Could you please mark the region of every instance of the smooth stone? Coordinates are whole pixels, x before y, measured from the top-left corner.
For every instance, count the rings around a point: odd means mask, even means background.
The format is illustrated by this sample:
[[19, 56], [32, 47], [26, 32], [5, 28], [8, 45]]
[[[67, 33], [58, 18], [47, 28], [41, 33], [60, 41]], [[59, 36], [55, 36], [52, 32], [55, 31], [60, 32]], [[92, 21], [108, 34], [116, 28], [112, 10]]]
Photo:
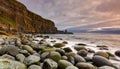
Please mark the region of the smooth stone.
[[23, 49], [28, 51], [28, 52], [32, 54], [36, 53], [37, 52], [33, 50], [33, 48], [27, 45], [23, 45], [22, 47]]
[[87, 49], [85, 47], [81, 46], [75, 46], [74, 49], [78, 51], [81, 50], [86, 50], [87, 52]]
[[1, 48], [0, 51], [0, 55], [6, 54], [7, 50], [7, 47], [5, 46]]
[[65, 51], [63, 49], [59, 48], [58, 49], [57, 47], [56, 52], [58, 52], [62, 55], [61, 56], [65, 55]]
[[40, 57], [35, 55], [31, 55], [29, 56], [26, 58], [25, 58], [24, 62], [26, 65], [30, 65], [36, 63], [40, 61]]
[[12, 56], [7, 54], [3, 54], [5, 55], [1, 56], [2, 59], [6, 59], [15, 60], [15, 57]]
[[66, 45], [63, 43], [57, 43], [53, 45], [54, 47], [59, 48], [64, 47]]
[[69, 66], [73, 66], [73, 64], [65, 60], [60, 60], [59, 59], [58, 64], [61, 69], [64, 69], [68, 67]]
[[71, 48], [69, 47], [67, 47], [62, 49], [66, 52], [72, 52]]
[[77, 54], [83, 57], [86, 57], [88, 53], [86, 50], [81, 50], [77, 52]]
[[68, 61], [70, 62], [74, 65], [75, 64], [75, 60], [73, 56], [68, 56]]
[[43, 47], [42, 52], [51, 52], [56, 50], [56, 48], [52, 47], [50, 48], [49, 46], [48, 48], [44, 48]]
[[24, 64], [17, 61], [15, 61], [7, 59], [0, 59], [0, 69], [27, 69], [25, 65]]
[[64, 69], [79, 69], [77, 67], [73, 66], [69, 66]]
[[61, 59], [66, 60], [69, 58], [66, 56], [62, 56]]
[[18, 48], [14, 46], [8, 46], [7, 49], [7, 51], [10, 55], [15, 56], [19, 53]]
[[19, 61], [23, 63], [25, 58], [26, 57], [22, 54], [17, 54], [16, 57]]
[[57, 69], [58, 68], [58, 64], [54, 61], [51, 59], [45, 59], [45, 61], [43, 63], [43, 69]]
[[89, 63], [79, 62], [81, 63], [77, 63], [76, 66], [77, 67], [80, 69], [98, 69], [96, 67]]
[[98, 55], [106, 58], [109, 59], [109, 57], [108, 53], [101, 51], [96, 52], [94, 55]]
[[40, 55], [41, 61], [43, 61], [48, 57], [49, 53], [50, 52], [44, 52]]
[[26, 55], [24, 56], [29, 56], [31, 54], [26, 50], [20, 50], [19, 53]]
[[82, 56], [76, 55], [75, 57], [74, 55], [75, 63], [82, 62], [86, 62], [86, 61]]
[[93, 62], [97, 67], [98, 65], [98, 67], [107, 65], [108, 66], [112, 66], [113, 65], [107, 58], [100, 56], [94, 56], [93, 58]]
[[115, 68], [108, 66], [103, 66], [101, 67], [97, 68], [99, 69], [115, 69]]
[[119, 57], [120, 57], [120, 50], [116, 50], [118, 51], [115, 51], [115, 55]]
[[42, 69], [40, 66], [36, 65], [32, 65], [27, 68], [29, 69]]
[[49, 57], [50, 58], [57, 62], [61, 59], [61, 55], [57, 52], [50, 52]]

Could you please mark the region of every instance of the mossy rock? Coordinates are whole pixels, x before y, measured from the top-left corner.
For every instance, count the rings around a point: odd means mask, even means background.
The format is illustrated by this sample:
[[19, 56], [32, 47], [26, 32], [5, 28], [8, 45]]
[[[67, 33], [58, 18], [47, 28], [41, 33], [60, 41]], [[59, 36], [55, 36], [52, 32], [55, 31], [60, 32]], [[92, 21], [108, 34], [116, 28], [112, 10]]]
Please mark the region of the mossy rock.
[[58, 62], [61, 58], [61, 57], [60, 53], [56, 52], [50, 52], [49, 54], [49, 58], [50, 58], [55, 61]]
[[75, 46], [74, 49], [78, 51], [81, 50], [86, 50], [86, 51], [88, 50], [84, 47], [80, 46]]
[[59, 60], [58, 64], [61, 69], [64, 69], [68, 67], [69, 66], [73, 66], [73, 64], [65, 60]]
[[15, 61], [7, 59], [0, 59], [0, 69], [27, 69], [26, 66], [22, 63]]
[[50, 47], [42, 49], [42, 52], [51, 52], [56, 50], [56, 48], [52, 47], [51, 48]]
[[109, 59], [109, 54], [105, 52], [101, 51], [96, 52], [94, 55], [98, 55], [106, 58]]
[[57, 43], [53, 45], [54, 47], [59, 48], [64, 47], [66, 45], [63, 43]]

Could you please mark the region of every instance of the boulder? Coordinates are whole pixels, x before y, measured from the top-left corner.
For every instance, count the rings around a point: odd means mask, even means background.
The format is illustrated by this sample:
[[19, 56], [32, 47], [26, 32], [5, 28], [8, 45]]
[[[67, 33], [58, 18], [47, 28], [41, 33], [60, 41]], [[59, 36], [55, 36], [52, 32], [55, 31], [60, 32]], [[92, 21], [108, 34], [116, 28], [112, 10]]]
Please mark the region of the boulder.
[[51, 59], [45, 59], [45, 61], [43, 63], [43, 69], [57, 69], [58, 68], [58, 64], [54, 61]]
[[69, 66], [64, 69], [79, 69], [77, 67], [73, 66]]
[[59, 59], [58, 64], [60, 68], [60, 69], [64, 69], [68, 67], [69, 66], [73, 66], [73, 64], [65, 60], [60, 60]]
[[107, 58], [100, 56], [94, 56], [93, 58], [93, 62], [97, 67], [98, 65], [98, 67], [107, 65], [108, 66], [112, 66], [113, 65]]
[[23, 49], [28, 51], [28, 52], [32, 54], [36, 53], [37, 52], [33, 50], [33, 48], [27, 45], [23, 45], [22, 47]]
[[7, 59], [0, 59], [0, 69], [27, 69], [26, 66], [22, 63], [15, 61]]
[[99, 51], [97, 52], [93, 55], [98, 55], [106, 58], [109, 59], [109, 56], [107, 52]]
[[25, 58], [24, 62], [26, 65], [30, 65], [36, 63], [40, 61], [40, 57], [35, 55], [31, 55], [29, 56], [26, 58]]
[[67, 47], [63, 49], [65, 52], [72, 52], [71, 48], [69, 47]]
[[66, 45], [63, 43], [57, 43], [53, 45], [54, 47], [59, 48], [64, 47]]
[[32, 65], [27, 68], [29, 69], [42, 69], [40, 66], [36, 65]]
[[26, 57], [22, 54], [17, 54], [16, 56], [17, 60], [18, 60], [23, 63], [25, 58]]
[[86, 57], [88, 53], [86, 50], [81, 50], [77, 52], [77, 54], [83, 57]]
[[76, 68], [77, 67], [80, 69], [98, 69], [96, 67], [89, 63], [80, 62], [76, 64]]
[[119, 57], [120, 57], [120, 50], [116, 50], [118, 51], [115, 51], [115, 55]]
[[57, 62], [61, 59], [61, 55], [57, 52], [50, 52], [49, 57], [50, 58], [55, 61]]

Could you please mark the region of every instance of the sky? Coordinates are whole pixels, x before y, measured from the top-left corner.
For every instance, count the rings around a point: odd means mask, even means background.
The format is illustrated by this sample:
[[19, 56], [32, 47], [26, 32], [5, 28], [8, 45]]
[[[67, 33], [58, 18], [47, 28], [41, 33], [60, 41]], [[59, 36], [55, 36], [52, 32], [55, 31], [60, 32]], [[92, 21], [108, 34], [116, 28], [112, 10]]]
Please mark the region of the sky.
[[36, 13], [44, 17], [45, 18], [53, 20], [55, 23], [55, 24], [59, 30], [67, 29], [70, 28], [79, 27], [83, 29], [98, 30], [106, 28], [120, 28], [120, 0], [18, 0], [22, 3], [25, 4], [27, 8], [35, 13]]

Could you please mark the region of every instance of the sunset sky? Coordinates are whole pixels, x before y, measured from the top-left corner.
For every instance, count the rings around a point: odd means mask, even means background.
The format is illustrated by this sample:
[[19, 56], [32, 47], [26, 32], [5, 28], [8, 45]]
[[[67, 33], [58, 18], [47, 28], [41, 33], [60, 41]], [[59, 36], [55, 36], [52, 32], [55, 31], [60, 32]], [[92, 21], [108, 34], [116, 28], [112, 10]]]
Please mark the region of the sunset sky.
[[45, 18], [47, 18], [53, 20], [58, 28], [59, 29], [61, 30], [64, 29], [76, 27], [80, 27], [84, 29], [96, 30], [100, 30], [104, 28], [120, 28], [120, 0], [18, 0], [21, 2], [25, 4], [28, 9], [44, 17]]

